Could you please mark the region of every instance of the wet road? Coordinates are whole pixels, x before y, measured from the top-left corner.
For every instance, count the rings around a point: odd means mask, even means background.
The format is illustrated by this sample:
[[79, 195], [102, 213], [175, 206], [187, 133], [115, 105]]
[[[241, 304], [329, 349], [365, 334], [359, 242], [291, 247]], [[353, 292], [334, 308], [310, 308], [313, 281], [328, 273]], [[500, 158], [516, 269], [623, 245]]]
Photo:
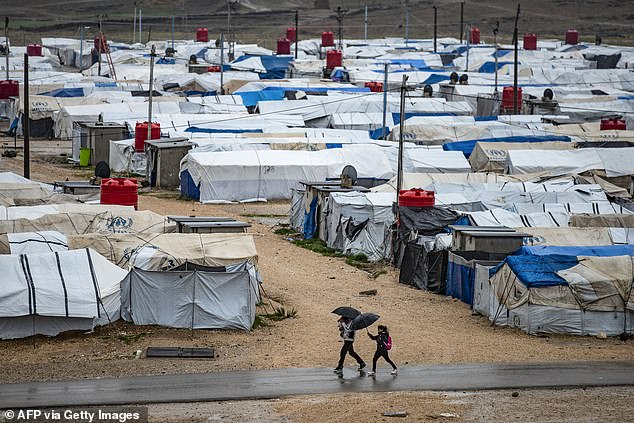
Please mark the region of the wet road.
[[365, 392], [434, 390], [438, 391], [567, 387], [634, 385], [634, 361], [615, 362], [574, 362], [511, 364], [471, 364], [420, 366], [401, 366], [399, 376], [390, 376], [388, 368], [381, 368], [375, 378], [362, 376], [352, 368], [346, 368], [343, 377], [339, 378], [329, 369], [287, 369], [209, 373], [203, 374], [169, 375], [27, 383], [0, 385], [0, 408], [76, 406], [231, 400], [273, 398], [285, 396], [308, 394], [326, 394], [346, 392]]

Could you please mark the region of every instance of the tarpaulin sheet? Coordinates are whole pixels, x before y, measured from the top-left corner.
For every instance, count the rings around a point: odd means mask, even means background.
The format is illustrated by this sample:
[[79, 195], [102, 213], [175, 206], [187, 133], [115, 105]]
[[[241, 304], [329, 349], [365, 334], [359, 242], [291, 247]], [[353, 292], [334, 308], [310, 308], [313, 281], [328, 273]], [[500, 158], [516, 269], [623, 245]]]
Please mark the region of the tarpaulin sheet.
[[627, 255], [634, 256], [634, 245], [609, 245], [605, 246], [522, 246], [516, 255], [555, 255], [578, 256], [598, 256], [602, 257], [621, 256]]
[[500, 137], [476, 139], [452, 142], [443, 144], [443, 150], [448, 151], [462, 151], [466, 158], [469, 158], [475, 147], [477, 142], [486, 142], [493, 143], [497, 142], [516, 143], [525, 143], [552, 142], [556, 141], [563, 142], [567, 142], [571, 141], [571, 138], [567, 136], [551, 135], [547, 135], [543, 136], [518, 136]]
[[578, 261], [577, 257], [561, 255], [543, 255], [539, 256], [533, 255], [524, 255], [522, 256], [508, 256], [502, 263], [490, 271], [494, 274], [505, 264], [508, 264], [512, 271], [517, 277], [527, 288], [562, 285], [568, 284], [564, 279], [557, 275], [557, 272], [571, 267], [577, 265]]

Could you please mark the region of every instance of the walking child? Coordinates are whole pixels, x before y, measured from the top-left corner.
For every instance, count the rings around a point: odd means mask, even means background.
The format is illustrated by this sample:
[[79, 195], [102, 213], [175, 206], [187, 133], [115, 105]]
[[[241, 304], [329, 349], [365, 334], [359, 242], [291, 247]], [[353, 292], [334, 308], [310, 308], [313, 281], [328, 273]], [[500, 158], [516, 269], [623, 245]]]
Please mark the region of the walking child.
[[376, 372], [376, 368], [377, 362], [380, 357], [383, 357], [387, 363], [391, 365], [393, 369], [390, 374], [396, 375], [398, 371], [397, 370], [397, 366], [393, 363], [389, 357], [388, 352], [392, 346], [392, 341], [387, 327], [383, 325], [378, 325], [378, 335], [372, 335], [368, 330], [368, 335], [371, 339], [375, 340], [377, 344], [377, 348], [373, 358], [373, 364], [372, 371], [367, 373], [369, 377], [370, 376], [374, 376]]
[[340, 352], [340, 357], [338, 365], [334, 370], [335, 373], [342, 374], [343, 372], [343, 366], [345, 358], [348, 353], [358, 362], [360, 371], [366, 366], [365, 362], [361, 358], [354, 350], [353, 345], [355, 335], [355, 331], [351, 327], [352, 320], [345, 317], [341, 317], [338, 322], [340, 334], [344, 342]]

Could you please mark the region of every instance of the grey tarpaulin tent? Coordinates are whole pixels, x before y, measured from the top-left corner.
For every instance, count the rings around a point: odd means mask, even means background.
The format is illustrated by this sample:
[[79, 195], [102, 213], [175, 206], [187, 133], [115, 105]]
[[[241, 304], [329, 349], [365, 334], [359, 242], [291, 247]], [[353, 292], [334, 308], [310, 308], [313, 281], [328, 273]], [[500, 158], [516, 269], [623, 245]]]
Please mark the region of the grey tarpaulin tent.
[[141, 325], [149, 325], [153, 324], [179, 328], [204, 329], [235, 329], [250, 330], [255, 319], [256, 305], [259, 300], [259, 289], [254, 266], [246, 261], [238, 265], [228, 266], [220, 271], [199, 270], [201, 266], [195, 266], [194, 270], [176, 271], [147, 271], [134, 268], [121, 283], [121, 315], [123, 319]]

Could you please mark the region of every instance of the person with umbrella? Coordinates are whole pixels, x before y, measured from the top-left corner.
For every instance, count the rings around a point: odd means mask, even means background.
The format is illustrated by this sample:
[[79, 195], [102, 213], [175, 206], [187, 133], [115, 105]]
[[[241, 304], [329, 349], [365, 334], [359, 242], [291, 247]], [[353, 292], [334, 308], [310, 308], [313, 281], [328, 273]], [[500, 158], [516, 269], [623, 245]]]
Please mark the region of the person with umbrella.
[[366, 363], [363, 360], [354, 350], [353, 344], [355, 337], [355, 330], [353, 327], [354, 319], [361, 315], [359, 311], [351, 307], [340, 307], [332, 312], [341, 316], [338, 322], [339, 329], [341, 338], [343, 338], [343, 345], [340, 352], [340, 358], [337, 366], [333, 371], [338, 374], [343, 374], [343, 366], [347, 353], [359, 363], [359, 371], [361, 371], [366, 367]]

